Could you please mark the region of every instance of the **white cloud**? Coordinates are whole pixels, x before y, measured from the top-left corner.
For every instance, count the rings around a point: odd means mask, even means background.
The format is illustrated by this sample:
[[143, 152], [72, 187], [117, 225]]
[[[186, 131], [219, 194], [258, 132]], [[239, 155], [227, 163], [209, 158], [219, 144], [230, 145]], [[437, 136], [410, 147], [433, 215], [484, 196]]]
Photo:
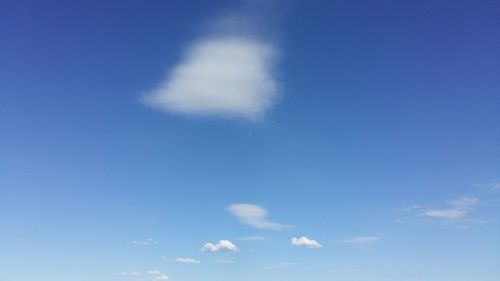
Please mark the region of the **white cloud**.
[[199, 264], [200, 262], [200, 261], [195, 259], [189, 258], [185, 258], [177, 257], [176, 260], [178, 263], [189, 264]]
[[304, 236], [297, 238], [295, 237], [291, 239], [291, 244], [298, 247], [315, 248], [320, 248], [323, 246], [316, 241], [311, 239], [310, 239], [305, 236]]
[[127, 244], [132, 244], [142, 246], [146, 246], [155, 245], [159, 244], [159, 241], [156, 241], [150, 238], [149, 238], [145, 240], [141, 240], [127, 241]]
[[235, 244], [228, 240], [220, 240], [218, 243], [214, 244], [210, 243], [206, 243], [201, 250], [201, 251], [210, 252], [232, 252], [237, 251], [237, 248]]
[[273, 68], [277, 52], [275, 48], [269, 44], [251, 37], [231, 34], [210, 36], [195, 43], [188, 51], [184, 58], [171, 72], [165, 81], [157, 88], [147, 93], [142, 97], [142, 101], [146, 104], [163, 111], [191, 116], [213, 116], [227, 118], [241, 118], [256, 121], [261, 120], [269, 109], [273, 106], [275, 99], [278, 95], [278, 86], [273, 72]]
[[447, 221], [452, 221], [462, 219], [466, 217], [471, 210], [473, 206], [479, 203], [479, 199], [467, 197], [463, 197], [458, 199], [448, 202], [448, 208], [444, 209], [428, 209], [424, 211], [421, 215], [433, 218], [440, 219]]
[[371, 245], [377, 243], [380, 239], [379, 237], [373, 236], [361, 236], [357, 237], [354, 237], [346, 239], [338, 240], [337, 243], [344, 244], [349, 244], [357, 246], [364, 246]]
[[267, 211], [263, 208], [257, 205], [251, 204], [231, 204], [227, 209], [230, 213], [237, 217], [242, 223], [256, 228], [265, 229], [280, 230], [287, 226], [275, 222], [271, 222], [266, 219], [267, 215]]

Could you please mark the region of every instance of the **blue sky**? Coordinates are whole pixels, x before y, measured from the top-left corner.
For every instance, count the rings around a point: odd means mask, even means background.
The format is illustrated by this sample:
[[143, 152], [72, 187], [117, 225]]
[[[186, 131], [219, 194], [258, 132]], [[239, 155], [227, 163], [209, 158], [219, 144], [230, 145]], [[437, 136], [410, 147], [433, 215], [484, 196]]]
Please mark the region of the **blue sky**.
[[500, 279], [500, 52], [500, 4], [496, 1], [278, 1], [175, 1], [2, 1], [0, 6], [0, 279], [12, 281], [36, 280], [113, 281], [226, 281], [333, 280], [352, 281], [496, 281]]

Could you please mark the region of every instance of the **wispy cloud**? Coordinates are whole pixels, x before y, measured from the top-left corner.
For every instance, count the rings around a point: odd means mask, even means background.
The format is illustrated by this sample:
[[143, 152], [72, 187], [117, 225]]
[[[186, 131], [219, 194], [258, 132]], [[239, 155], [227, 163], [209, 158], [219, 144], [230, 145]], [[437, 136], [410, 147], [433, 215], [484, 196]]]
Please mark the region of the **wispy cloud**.
[[141, 274], [137, 271], [128, 271], [130, 272], [125, 271], [120, 274], [123, 276], [128, 277], [133, 279], [138, 280], [141, 278]]
[[235, 244], [228, 240], [220, 240], [218, 243], [214, 244], [210, 243], [206, 243], [201, 250], [201, 251], [208, 252], [234, 252], [238, 250]]
[[201, 261], [194, 259], [190, 258], [186, 258], [178, 257], [176, 258], [176, 262], [184, 264], [199, 264], [200, 262]]
[[409, 214], [401, 218], [396, 219], [395, 222], [401, 223], [413, 221], [416, 218], [425, 218], [447, 225], [451, 225], [458, 229], [465, 229], [474, 224], [482, 224], [490, 222], [484, 219], [471, 218], [471, 212], [479, 205], [480, 199], [475, 197], [461, 197], [456, 199], [446, 202], [446, 206], [439, 208], [421, 205], [417, 205], [410, 207], [397, 209], [398, 211]]
[[372, 245], [376, 243], [380, 240], [380, 238], [376, 236], [357, 236], [359, 237], [354, 237], [345, 239], [341, 239], [337, 241], [337, 243], [344, 244], [348, 244], [356, 246], [365, 246]]
[[262, 236], [247, 236], [243, 237], [237, 238], [237, 240], [244, 241], [259, 241], [266, 240], [269, 238]]
[[267, 111], [272, 108], [279, 93], [279, 87], [274, 71], [278, 50], [272, 43], [260, 38], [256, 32], [249, 32], [246, 27], [253, 24], [247, 17], [245, 21], [236, 17], [215, 21], [219, 24], [214, 25], [212, 32], [198, 40], [187, 49], [181, 61], [171, 71], [164, 81], [155, 89], [144, 94], [141, 99], [145, 104], [162, 111], [190, 116], [212, 116], [216, 117], [245, 119], [255, 121], [262, 120]]
[[276, 230], [280, 230], [286, 227], [285, 225], [275, 222], [271, 222], [266, 219], [267, 215], [267, 211], [263, 208], [257, 205], [251, 204], [231, 204], [227, 209], [230, 213], [237, 217], [242, 223], [253, 227], [255, 228]]
[[294, 237], [291, 240], [291, 244], [297, 247], [316, 248], [320, 248], [323, 246], [320, 244], [315, 240], [310, 239], [305, 236], [302, 236], [298, 238]]
[[475, 198], [467, 197], [463, 197], [448, 202], [448, 207], [443, 209], [427, 209], [421, 213], [422, 216], [426, 216], [432, 218], [439, 219], [448, 222], [454, 221], [465, 218], [469, 213], [475, 205], [479, 204], [479, 199]]
[[149, 276], [149, 279], [153, 281], [164, 281], [169, 280], [169, 277], [158, 270], [151, 270], [147, 272]]
[[158, 270], [150, 270], [144, 273], [137, 271], [126, 272], [122, 272], [121, 275], [137, 281], [147, 281], [145, 280], [152, 281], [165, 281], [169, 280], [169, 277], [160, 271]]
[[146, 246], [155, 245], [159, 244], [159, 241], [156, 241], [150, 238], [149, 238], [145, 240], [139, 240], [127, 241], [127, 244], [137, 245], [142, 246]]
[[477, 183], [472, 185], [479, 188], [481, 188], [480, 189], [489, 193], [491, 193], [500, 192], [500, 181], [499, 182], [481, 183]]

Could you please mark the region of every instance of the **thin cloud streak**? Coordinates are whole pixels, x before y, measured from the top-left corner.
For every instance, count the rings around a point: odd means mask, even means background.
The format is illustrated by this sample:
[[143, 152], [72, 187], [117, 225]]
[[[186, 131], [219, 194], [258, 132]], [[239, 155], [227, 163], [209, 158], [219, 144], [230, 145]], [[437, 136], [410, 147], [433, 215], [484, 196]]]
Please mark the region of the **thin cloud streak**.
[[476, 187], [477, 187], [489, 193], [491, 193], [500, 192], [500, 182], [491, 182], [489, 183], [477, 183], [472, 185]]
[[440, 219], [448, 222], [457, 220], [465, 218], [469, 213], [475, 205], [479, 204], [479, 199], [475, 198], [467, 197], [463, 197], [452, 201], [449, 201], [448, 204], [449, 207], [445, 209], [428, 209], [421, 213], [422, 216], [426, 216], [432, 218]]
[[154, 240], [150, 238], [149, 238], [145, 240], [140, 240], [128, 241], [125, 243], [129, 244], [141, 246], [145, 246], [158, 245], [159, 243], [159, 241]]
[[146, 272], [145, 273], [137, 271], [126, 272], [122, 272], [121, 274], [122, 276], [127, 277], [133, 280], [140, 281], [147, 281], [145, 280], [152, 281], [166, 281], [170, 279], [167, 275], [158, 270], [150, 270]]
[[190, 258], [186, 258], [178, 257], [176, 258], [176, 262], [184, 264], [199, 264], [200, 262], [201, 261], [194, 259]]
[[380, 240], [380, 238], [375, 236], [357, 236], [359, 237], [355, 237], [344, 239], [338, 240], [337, 243], [342, 244], [348, 244], [356, 246], [365, 246], [372, 245], [376, 243]]

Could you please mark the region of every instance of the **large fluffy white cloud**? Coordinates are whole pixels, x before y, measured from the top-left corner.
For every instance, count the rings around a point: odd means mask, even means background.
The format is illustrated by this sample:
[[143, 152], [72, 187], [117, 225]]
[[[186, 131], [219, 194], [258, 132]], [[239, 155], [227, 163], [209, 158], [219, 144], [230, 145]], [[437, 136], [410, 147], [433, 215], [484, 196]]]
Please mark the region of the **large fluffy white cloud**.
[[272, 106], [278, 93], [278, 86], [273, 72], [273, 68], [277, 52], [273, 46], [254, 37], [228, 34], [224, 35], [210, 36], [195, 43], [187, 52], [184, 58], [170, 73], [160, 86], [144, 95], [142, 101], [148, 105], [166, 112], [195, 116], [214, 116], [218, 117], [247, 119], [255, 121], [262, 119], [264, 115]]
[[237, 217], [241, 222], [247, 225], [251, 226], [255, 228], [276, 230], [280, 230], [287, 226], [275, 222], [271, 222], [266, 219], [267, 215], [267, 211], [263, 208], [257, 205], [251, 204], [231, 204], [227, 209], [230, 213]]
[[201, 250], [201, 251], [210, 252], [233, 252], [238, 250], [235, 244], [228, 240], [221, 240], [218, 243], [214, 244], [210, 243], [206, 243]]
[[305, 236], [302, 236], [298, 238], [294, 237], [291, 240], [291, 244], [297, 247], [316, 248], [320, 248], [323, 246], [320, 244], [315, 240], [310, 239]]

